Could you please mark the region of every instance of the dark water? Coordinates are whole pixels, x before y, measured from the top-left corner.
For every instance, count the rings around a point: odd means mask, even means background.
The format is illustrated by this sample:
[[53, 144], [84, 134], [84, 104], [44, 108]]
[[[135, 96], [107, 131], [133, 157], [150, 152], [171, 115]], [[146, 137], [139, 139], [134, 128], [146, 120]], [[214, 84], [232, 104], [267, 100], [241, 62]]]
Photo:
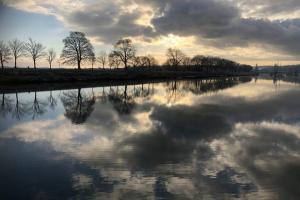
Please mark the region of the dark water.
[[1, 109], [0, 128], [0, 199], [6, 200], [17, 199], [195, 199], [300, 199], [300, 86], [294, 81], [276, 81], [264, 79], [257, 79], [241, 78], [189, 81], [175, 81], [156, 83], [55, 91], [4, 94], [0, 96]]

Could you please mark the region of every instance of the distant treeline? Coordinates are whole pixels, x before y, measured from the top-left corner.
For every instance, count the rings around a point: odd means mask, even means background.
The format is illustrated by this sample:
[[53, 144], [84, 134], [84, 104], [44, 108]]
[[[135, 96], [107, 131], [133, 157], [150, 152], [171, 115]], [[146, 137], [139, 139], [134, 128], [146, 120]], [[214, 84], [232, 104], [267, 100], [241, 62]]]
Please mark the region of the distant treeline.
[[136, 48], [130, 39], [122, 39], [116, 42], [113, 50], [109, 53], [102, 51], [96, 55], [93, 46], [83, 33], [79, 32], [70, 32], [70, 35], [63, 40], [64, 46], [61, 54], [59, 58], [57, 57], [56, 52], [52, 49], [47, 49], [40, 43], [35, 41], [30, 38], [28, 42], [23, 42], [17, 39], [12, 40], [7, 43], [0, 41], [0, 55], [1, 67], [4, 68], [4, 65], [13, 59], [15, 68], [17, 68], [17, 62], [20, 57], [31, 57], [33, 62], [33, 67], [36, 68], [38, 60], [46, 59], [51, 70], [53, 61], [57, 60], [58, 64], [76, 65], [78, 69], [81, 69], [82, 64], [90, 64], [93, 69], [96, 64], [100, 68], [116, 69], [121, 67], [126, 70], [129, 68], [141, 68], [146, 69], [146, 67], [157, 68], [162, 68], [170, 70], [192, 70], [209, 72], [216, 71], [250, 72], [254, 69], [248, 65], [242, 65], [230, 60], [216, 57], [197, 55], [191, 58], [184, 54], [181, 50], [173, 48], [169, 48], [166, 53], [167, 58], [163, 65], [159, 65], [156, 59], [151, 55], [141, 56], [137, 56], [137, 52]]
[[261, 73], [265, 73], [276, 74], [280, 73], [293, 74], [293, 73], [296, 74], [300, 73], [300, 65], [289, 65], [283, 66], [275, 65], [273, 66], [264, 66], [259, 68], [259, 70]]

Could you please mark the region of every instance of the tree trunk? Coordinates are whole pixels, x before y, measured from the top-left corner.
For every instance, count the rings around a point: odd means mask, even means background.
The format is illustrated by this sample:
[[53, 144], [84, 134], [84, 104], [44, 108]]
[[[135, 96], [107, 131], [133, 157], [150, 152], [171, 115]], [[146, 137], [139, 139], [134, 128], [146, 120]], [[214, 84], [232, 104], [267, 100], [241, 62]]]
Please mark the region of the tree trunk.
[[14, 68], [16, 69], [17, 68], [16, 64], [17, 62], [17, 58], [15, 56], [14, 63]]
[[4, 68], [4, 66], [2, 56], [1, 58], [1, 66], [3, 70]]
[[34, 69], [36, 69], [36, 60], [34, 60]]
[[50, 61], [49, 65], [50, 63], [50, 69], [52, 69], [52, 65]]
[[125, 66], [125, 70], [127, 70], [127, 62], [124, 62]]
[[78, 69], [81, 69], [81, 64], [79, 60], [77, 61], [78, 63]]

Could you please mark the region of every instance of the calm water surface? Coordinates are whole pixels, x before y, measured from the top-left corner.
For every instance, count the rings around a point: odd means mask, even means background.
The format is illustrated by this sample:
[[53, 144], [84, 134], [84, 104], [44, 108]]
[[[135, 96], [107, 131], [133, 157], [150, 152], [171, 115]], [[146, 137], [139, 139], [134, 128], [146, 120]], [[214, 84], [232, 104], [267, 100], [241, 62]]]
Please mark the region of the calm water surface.
[[15, 199], [156, 199], [279, 199], [289, 200], [300, 198], [300, 85], [292, 81], [276, 81], [264, 79], [241, 78], [189, 81], [174, 81], [158, 83], [113, 86], [55, 91], [1, 94], [0, 99], [1, 106], [0, 125], [0, 199], [6, 200]]

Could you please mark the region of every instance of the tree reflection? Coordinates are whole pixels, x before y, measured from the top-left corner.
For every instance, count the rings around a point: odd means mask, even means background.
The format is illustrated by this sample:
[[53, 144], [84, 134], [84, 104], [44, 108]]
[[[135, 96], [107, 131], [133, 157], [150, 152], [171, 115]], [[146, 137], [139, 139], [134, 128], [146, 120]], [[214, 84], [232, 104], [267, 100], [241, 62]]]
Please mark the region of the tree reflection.
[[108, 95], [108, 99], [113, 105], [119, 114], [130, 114], [135, 105], [134, 97], [132, 95], [128, 95], [127, 90], [127, 85], [125, 85], [124, 88], [124, 92], [119, 92], [119, 90], [118, 86], [116, 90], [111, 90], [109, 94]]
[[28, 108], [26, 103], [20, 102], [18, 95], [18, 93], [16, 93], [15, 96], [15, 105], [12, 111], [12, 116], [17, 119], [20, 120], [21, 120], [21, 119], [27, 112]]
[[12, 111], [12, 99], [8, 97], [3, 93], [1, 97], [1, 103], [0, 112], [3, 117], [4, 117], [9, 113]]
[[93, 105], [95, 104], [95, 99], [93, 96], [91, 97], [81, 92], [81, 91], [80, 87], [77, 91], [72, 91], [64, 92], [62, 98], [61, 96], [61, 100], [65, 109], [65, 116], [73, 122], [71, 123], [77, 124], [81, 124], [85, 122], [93, 111], [94, 109]]
[[207, 79], [195, 80], [179, 81], [181, 82], [175, 81], [167, 82], [166, 85], [166, 89], [168, 96], [168, 102], [179, 100], [177, 98], [184, 95], [181, 93], [187, 92], [191, 92], [194, 94], [199, 95], [207, 93], [212, 93], [232, 87], [241, 83], [249, 82], [253, 79], [250, 77], [232, 77], [230, 78], [225, 78]]
[[48, 98], [49, 106], [53, 111], [57, 105], [57, 101], [53, 96], [52, 92], [51, 90]]
[[32, 105], [30, 109], [32, 117], [32, 119], [34, 119], [39, 116], [43, 115], [47, 110], [46, 108], [47, 104], [46, 102], [38, 99], [37, 96], [37, 92], [35, 92], [34, 97], [34, 99]]
[[136, 88], [134, 84], [133, 96], [136, 97], [140, 97], [144, 98], [148, 97], [153, 94], [153, 90], [150, 90], [150, 85], [152, 84], [148, 83], [147, 89], [144, 89], [144, 84], [141, 84], [143, 85], [139, 88]]

